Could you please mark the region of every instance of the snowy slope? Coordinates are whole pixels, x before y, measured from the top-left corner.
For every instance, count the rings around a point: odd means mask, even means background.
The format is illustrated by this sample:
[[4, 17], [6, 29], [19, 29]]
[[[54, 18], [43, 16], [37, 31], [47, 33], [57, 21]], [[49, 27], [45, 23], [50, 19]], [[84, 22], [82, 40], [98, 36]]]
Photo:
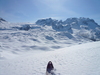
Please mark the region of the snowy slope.
[[49, 61], [51, 60], [52, 61], [54, 66], [56, 70], [56, 75], [100, 75], [100, 42], [92, 42], [88, 43], [79, 45], [69, 46], [71, 47], [62, 48], [57, 50], [44, 52], [39, 52], [35, 54], [33, 54], [33, 51], [28, 52], [23, 55], [16, 58], [11, 59], [3, 61], [0, 61], [0, 75], [45, 75], [46, 70], [46, 66], [48, 62]]

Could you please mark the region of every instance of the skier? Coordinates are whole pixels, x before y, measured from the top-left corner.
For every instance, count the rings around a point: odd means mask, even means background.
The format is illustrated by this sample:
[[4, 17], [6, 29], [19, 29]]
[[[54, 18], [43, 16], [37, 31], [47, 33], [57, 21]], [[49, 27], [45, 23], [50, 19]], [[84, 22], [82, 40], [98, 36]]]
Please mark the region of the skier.
[[55, 75], [53, 69], [54, 71], [54, 67], [51, 61], [49, 61], [47, 67], [46, 71], [46, 75]]

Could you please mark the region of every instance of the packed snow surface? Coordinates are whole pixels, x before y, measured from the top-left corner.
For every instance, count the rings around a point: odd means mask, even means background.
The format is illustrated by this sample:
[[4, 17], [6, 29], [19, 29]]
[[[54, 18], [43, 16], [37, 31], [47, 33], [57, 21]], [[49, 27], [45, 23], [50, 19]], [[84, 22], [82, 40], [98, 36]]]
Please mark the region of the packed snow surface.
[[88, 43], [79, 45], [76, 45], [60, 49], [52, 51], [40, 52], [39, 52], [35, 54], [32, 51], [16, 58], [7, 60], [0, 61], [0, 75], [45, 75], [46, 71], [46, 68], [48, 61], [52, 61], [56, 71], [55, 70], [56, 75], [100, 75], [100, 42], [92, 42]]

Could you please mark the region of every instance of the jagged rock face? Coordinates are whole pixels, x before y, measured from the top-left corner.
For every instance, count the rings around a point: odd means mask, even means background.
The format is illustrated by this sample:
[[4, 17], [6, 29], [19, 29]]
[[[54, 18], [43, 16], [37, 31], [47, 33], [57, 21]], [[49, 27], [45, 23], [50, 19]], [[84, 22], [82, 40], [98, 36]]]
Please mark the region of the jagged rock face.
[[54, 20], [50, 18], [46, 19], [41, 19], [36, 22], [36, 24], [41, 25], [48, 25], [49, 26], [54, 25], [59, 22], [57, 21], [59, 20]]
[[41, 19], [36, 22], [36, 24], [41, 25], [55, 26], [57, 26], [58, 28], [61, 27], [59, 28], [66, 27], [68, 25], [69, 25], [74, 28], [82, 28], [82, 25], [85, 25], [85, 28], [87, 26], [91, 28], [94, 28], [98, 26], [98, 25], [93, 19], [85, 18], [81, 18], [83, 17], [79, 18], [69, 18], [64, 21], [60, 20], [60, 21], [49, 18], [47, 19]]
[[100, 25], [99, 25], [92, 19], [81, 17], [79, 18], [69, 18], [64, 21], [60, 20], [60, 21], [49, 18], [47, 19], [41, 19], [36, 22], [37, 25], [46, 26], [44, 25], [51, 26], [53, 27], [51, 28], [57, 31], [66, 31], [71, 34], [75, 34], [73, 35], [78, 36], [82, 37], [80, 36], [87, 38], [92, 39], [90, 40], [95, 40], [96, 38], [100, 38], [100, 36], [97, 35], [100, 34]]
[[79, 18], [69, 18], [64, 21], [60, 20], [60, 21], [49, 18], [47, 19], [41, 19], [36, 22], [36, 24], [41, 25], [45, 25], [52, 26], [53, 29], [63, 31], [68, 30], [72, 28], [79, 29], [95, 29], [95, 28], [100, 26], [92, 19], [86, 18], [81, 18], [83, 17]]

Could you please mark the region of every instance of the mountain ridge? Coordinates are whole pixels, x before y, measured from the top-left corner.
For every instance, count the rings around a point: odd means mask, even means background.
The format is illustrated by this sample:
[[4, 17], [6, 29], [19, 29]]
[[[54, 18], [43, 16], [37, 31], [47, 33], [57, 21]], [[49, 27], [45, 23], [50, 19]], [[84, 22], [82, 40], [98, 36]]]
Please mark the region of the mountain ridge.
[[[21, 23], [23, 24], [19, 23], [20, 24], [16, 23], [10, 23], [5, 20], [1, 18], [0, 20], [3, 21], [3, 22], [0, 27], [0, 30], [4, 30], [8, 29], [13, 30], [23, 30], [27, 31], [35, 29], [40, 30], [42, 29], [42, 31], [47, 31], [49, 32], [51, 30], [58, 32], [59, 32], [64, 35], [64, 34], [68, 34], [68, 36], [70, 35], [70, 36], [74, 37], [79, 36], [77, 37], [82, 37], [94, 40], [100, 40], [100, 35], [99, 37], [100, 31], [100, 25], [99, 25], [92, 19], [81, 17], [79, 18], [67, 18], [65, 21], [53, 19], [51, 18], [41, 19], [36, 21], [35, 24], [31, 24]], [[69, 38], [71, 37], [69, 37], [67, 37]]]
[[[100, 25], [99, 25], [92, 19], [82, 17], [78, 18], [69, 18], [64, 21], [60, 20], [60, 21], [53, 19], [49, 18], [45, 19], [41, 19], [37, 21], [36, 22], [37, 25], [42, 25], [43, 26], [47, 25], [48, 26], [52, 26], [52, 30], [53, 29], [57, 31], [67, 31], [67, 32], [72, 34], [75, 33], [76, 35], [75, 28], [78, 32], [79, 29], [81, 31], [77, 34], [83, 35], [83, 37], [88, 37], [88, 35], [88, 34], [86, 34], [86, 36], [84, 32], [89, 31], [89, 33], [91, 33], [91, 34], [89, 34], [90, 36], [91, 35], [91, 40], [92, 39], [96, 37], [94, 36], [96, 35], [97, 36], [99, 33], [100, 35]], [[92, 35], [94, 35], [93, 37]], [[92, 33], [95, 33], [93, 34]]]
[[42, 51], [55, 50], [57, 49], [66, 47], [78, 44], [86, 43], [89, 42], [100, 41], [100, 27], [94, 20], [88, 19], [82, 18], [84, 19], [73, 18], [65, 20], [67, 21], [61, 21], [55, 20], [48, 18], [50, 19], [46, 19], [40, 20], [33, 24], [27, 23], [16, 23], [4, 22], [0, 23], [0, 53], [2, 57], [4, 54], [4, 58], [8, 58], [7, 57], [12, 55], [16, 56], [16, 54], [20, 54], [24, 52], [32, 51], [36, 51], [40, 50]]

